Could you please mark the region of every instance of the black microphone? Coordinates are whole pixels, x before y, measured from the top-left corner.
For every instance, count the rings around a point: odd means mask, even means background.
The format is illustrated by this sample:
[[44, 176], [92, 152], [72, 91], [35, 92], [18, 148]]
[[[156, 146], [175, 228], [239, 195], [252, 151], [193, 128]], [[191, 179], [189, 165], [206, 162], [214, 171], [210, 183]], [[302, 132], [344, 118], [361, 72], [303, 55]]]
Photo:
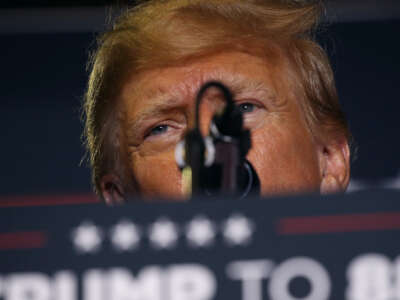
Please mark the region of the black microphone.
[[223, 194], [241, 198], [251, 195], [260, 195], [260, 183], [259, 178], [254, 168], [246, 158], [247, 153], [251, 147], [251, 139], [249, 130], [243, 130], [243, 115], [236, 106], [231, 107], [227, 106], [223, 113], [214, 117], [210, 126], [210, 136], [215, 149], [214, 160], [214, 164], [206, 169], [205, 174], [206, 181], [205, 186], [208, 194]]
[[[196, 101], [195, 122], [195, 128], [187, 133], [183, 142], [177, 146], [176, 159], [182, 170], [183, 184], [183, 189], [185, 194], [198, 196], [205, 195], [226, 195], [243, 198], [251, 194], [259, 195], [260, 191], [260, 182], [254, 167], [246, 160], [246, 156], [251, 146], [250, 132], [243, 129], [243, 117], [242, 113], [235, 104], [230, 90], [220, 82], [210, 81], [203, 85], [199, 90]], [[203, 138], [200, 133], [199, 126], [199, 109], [200, 103], [206, 90], [212, 87], [216, 87], [222, 91], [226, 104], [223, 111], [214, 115], [211, 122], [209, 137]]]

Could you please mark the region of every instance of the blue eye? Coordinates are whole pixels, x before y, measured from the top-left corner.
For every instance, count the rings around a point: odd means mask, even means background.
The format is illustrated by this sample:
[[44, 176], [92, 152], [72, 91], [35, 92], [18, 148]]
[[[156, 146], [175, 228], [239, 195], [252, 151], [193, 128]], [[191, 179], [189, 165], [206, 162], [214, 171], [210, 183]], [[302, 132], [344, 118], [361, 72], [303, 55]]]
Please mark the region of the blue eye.
[[155, 135], [159, 135], [164, 133], [167, 132], [167, 131], [169, 127], [168, 125], [159, 125], [155, 127], [151, 129], [151, 130], [148, 135], [150, 136]]
[[247, 103], [242, 103], [238, 105], [239, 111], [241, 111], [243, 113], [249, 113], [254, 111], [255, 107], [255, 105], [251, 103], [245, 102]]

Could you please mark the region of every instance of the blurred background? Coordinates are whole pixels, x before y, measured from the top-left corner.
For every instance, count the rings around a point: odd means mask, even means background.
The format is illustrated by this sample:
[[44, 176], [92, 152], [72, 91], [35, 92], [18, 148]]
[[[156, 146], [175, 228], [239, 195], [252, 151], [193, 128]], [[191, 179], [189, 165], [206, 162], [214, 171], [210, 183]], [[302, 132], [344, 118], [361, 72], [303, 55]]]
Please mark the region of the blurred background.
[[[0, 127], [2, 131], [0, 145], [0, 200], [16, 196], [21, 197], [76, 195], [86, 195], [91, 198], [90, 172], [86, 164], [80, 164], [84, 154], [81, 139], [82, 127], [80, 106], [86, 83], [87, 73], [85, 68], [89, 50], [93, 46], [96, 35], [104, 29], [107, 19], [118, 12], [117, 8], [110, 9], [111, 4], [125, 4], [125, 2], [111, 3], [107, 1], [42, 1], [38, 0], [24, 1], [2, 0], [0, 4], [0, 58], [1, 62], [0, 81]], [[368, 187], [383, 187], [400, 188], [400, 120], [398, 116], [400, 109], [400, 0], [337, 0], [326, 1], [328, 26], [324, 26], [319, 35], [319, 39], [330, 55], [336, 77], [341, 102], [348, 117], [358, 151], [352, 164], [352, 179], [350, 190], [364, 189]]]

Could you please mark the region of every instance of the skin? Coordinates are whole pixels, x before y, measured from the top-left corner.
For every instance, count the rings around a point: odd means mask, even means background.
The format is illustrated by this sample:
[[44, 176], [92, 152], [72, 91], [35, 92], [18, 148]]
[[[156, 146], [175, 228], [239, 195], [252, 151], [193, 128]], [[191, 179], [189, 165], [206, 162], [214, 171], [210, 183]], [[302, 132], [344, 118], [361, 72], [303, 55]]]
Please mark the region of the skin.
[[[225, 52], [205, 57], [191, 60], [177, 66], [147, 70], [134, 76], [128, 80], [123, 88], [120, 99], [122, 110], [122, 144], [127, 153], [129, 168], [138, 188], [136, 192], [145, 197], [167, 196], [179, 199], [183, 199], [181, 175], [174, 158], [175, 145], [182, 139], [186, 131], [193, 126], [196, 95], [201, 85], [210, 80], [219, 80], [231, 89], [234, 94], [235, 101], [244, 114], [245, 127], [251, 130], [252, 147], [247, 157], [256, 170], [260, 178], [262, 195], [285, 194], [314, 191], [323, 193], [344, 190], [348, 183], [349, 172], [348, 159], [349, 154], [346, 141], [333, 141], [328, 144], [320, 142], [311, 134], [306, 121], [298, 98], [286, 83], [283, 72], [265, 59], [251, 54], [239, 52]], [[201, 107], [201, 126], [203, 134], [207, 132], [211, 116], [221, 105], [221, 94], [215, 89], [206, 93], [204, 103]], [[104, 184], [111, 180], [116, 188], [111, 191], [104, 188], [103, 194], [107, 202], [117, 202], [124, 192], [115, 177], [104, 176]]]

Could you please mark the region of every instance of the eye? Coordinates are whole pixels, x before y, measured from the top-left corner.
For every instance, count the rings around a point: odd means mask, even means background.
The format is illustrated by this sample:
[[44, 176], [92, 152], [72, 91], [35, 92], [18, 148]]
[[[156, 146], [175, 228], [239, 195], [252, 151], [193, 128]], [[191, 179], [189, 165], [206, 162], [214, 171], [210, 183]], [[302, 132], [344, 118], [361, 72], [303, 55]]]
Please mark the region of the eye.
[[170, 126], [162, 124], [160, 125], [159, 125], [151, 129], [147, 136], [153, 136], [160, 135], [167, 132], [169, 127]]
[[240, 112], [241, 111], [243, 114], [253, 112], [255, 108], [255, 105], [251, 103], [247, 102], [239, 104], [237, 106]]

